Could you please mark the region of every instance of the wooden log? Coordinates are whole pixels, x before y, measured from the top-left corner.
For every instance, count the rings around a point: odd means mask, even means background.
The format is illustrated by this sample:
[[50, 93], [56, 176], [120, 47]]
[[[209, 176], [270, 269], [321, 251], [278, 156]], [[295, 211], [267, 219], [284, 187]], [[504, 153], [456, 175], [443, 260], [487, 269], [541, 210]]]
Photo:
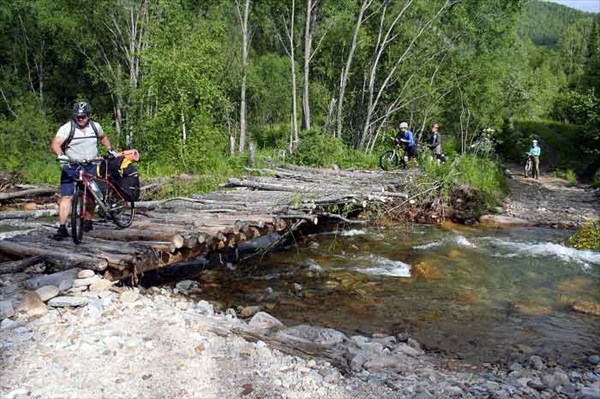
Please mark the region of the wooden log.
[[27, 268], [34, 265], [38, 264], [45, 263], [47, 257], [43, 256], [35, 256], [19, 260], [0, 263], [0, 274], [5, 274], [21, 272]]
[[184, 243], [184, 237], [180, 234], [175, 234], [171, 237], [170, 241], [174, 248], [178, 249], [183, 247]]
[[133, 228], [118, 230], [114, 229], [106, 230], [99, 230], [94, 229], [93, 231], [86, 233], [86, 235], [107, 240], [128, 241], [170, 241], [171, 237], [178, 232], [171, 230], [165, 230], [157, 231], [146, 228], [143, 229]]
[[67, 253], [55, 251], [44, 247], [25, 245], [5, 240], [1, 240], [0, 243], [0, 253], [4, 253], [22, 258], [32, 256], [45, 256], [49, 259], [55, 258], [67, 264], [71, 263], [71, 267], [78, 266], [98, 271], [104, 271], [108, 265], [108, 262], [104, 259], [98, 259], [90, 256], [86, 256], [74, 253]]
[[0, 212], [0, 220], [7, 219], [22, 219], [37, 218], [54, 216], [58, 216], [58, 209], [38, 209], [40, 210], [26, 211], [10, 211]]
[[29, 197], [41, 195], [45, 195], [57, 193], [58, 189], [55, 187], [40, 187], [36, 188], [29, 189], [13, 192], [0, 192], [0, 201], [11, 199]]

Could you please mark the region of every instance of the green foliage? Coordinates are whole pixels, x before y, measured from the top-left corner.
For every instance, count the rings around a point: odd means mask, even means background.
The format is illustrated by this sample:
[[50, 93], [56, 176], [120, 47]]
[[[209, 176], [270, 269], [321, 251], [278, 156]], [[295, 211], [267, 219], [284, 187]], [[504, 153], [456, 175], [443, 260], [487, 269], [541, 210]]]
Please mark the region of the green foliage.
[[559, 169], [555, 171], [555, 173], [556, 177], [561, 178], [566, 180], [570, 183], [574, 185], [577, 184], [577, 177], [575, 173], [572, 169], [562, 170], [563, 169]]
[[464, 154], [453, 158], [449, 158], [445, 164], [439, 164], [430, 157], [426, 157], [422, 162], [423, 168], [429, 180], [433, 182], [442, 182], [442, 195], [447, 198], [457, 188], [462, 185], [466, 185], [471, 187], [482, 194], [486, 208], [491, 208], [499, 205], [505, 195], [507, 190], [502, 169], [497, 163], [487, 157], [483, 157], [472, 154]]
[[300, 144], [291, 159], [295, 163], [302, 165], [316, 166], [321, 167], [329, 167], [336, 165], [343, 168], [348, 167], [355, 167], [370, 168], [377, 167], [378, 163], [378, 156], [374, 154], [368, 154], [348, 147], [339, 139], [316, 130], [312, 130], [301, 135]]
[[578, 249], [600, 250], [600, 220], [596, 219], [587, 222], [581, 227], [568, 239], [568, 243], [574, 247]]

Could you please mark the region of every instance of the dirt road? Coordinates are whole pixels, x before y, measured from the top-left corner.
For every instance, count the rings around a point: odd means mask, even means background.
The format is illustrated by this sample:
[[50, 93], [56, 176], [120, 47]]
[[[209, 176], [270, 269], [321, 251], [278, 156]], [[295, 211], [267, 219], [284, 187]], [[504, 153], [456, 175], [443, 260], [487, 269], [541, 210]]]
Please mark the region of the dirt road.
[[557, 178], [548, 173], [541, 173], [539, 179], [525, 178], [519, 166], [511, 165], [505, 168], [509, 193], [505, 200], [503, 208], [506, 215], [533, 221], [537, 224], [547, 226], [569, 228], [575, 228], [579, 226], [586, 220], [600, 218], [600, 190], [591, 188], [585, 185], [573, 185], [566, 180]]

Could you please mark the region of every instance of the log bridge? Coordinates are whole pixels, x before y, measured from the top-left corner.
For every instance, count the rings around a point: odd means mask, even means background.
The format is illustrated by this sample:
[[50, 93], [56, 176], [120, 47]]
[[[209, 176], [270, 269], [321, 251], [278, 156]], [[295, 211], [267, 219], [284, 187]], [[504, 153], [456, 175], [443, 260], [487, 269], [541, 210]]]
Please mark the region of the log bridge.
[[343, 170], [288, 166], [265, 169], [248, 169], [248, 175], [241, 178], [231, 178], [221, 189], [206, 194], [156, 201], [141, 201], [136, 204], [136, 215], [133, 225], [126, 229], [119, 229], [110, 222], [95, 221], [93, 230], [85, 234], [83, 243], [76, 245], [70, 240], [56, 241], [50, 239], [55, 230], [56, 209], [25, 211], [0, 212], [0, 227], [13, 226], [21, 228], [0, 240], [0, 257], [10, 262], [0, 263], [0, 273], [10, 272], [42, 260], [60, 268], [77, 266], [103, 272], [107, 278], [116, 279], [130, 277], [135, 281], [137, 275], [146, 271], [228, 250], [235, 250], [239, 246], [271, 233], [286, 233], [302, 226], [321, 224], [328, 222], [365, 223], [365, 219], [352, 219], [363, 211], [378, 208], [382, 203], [400, 205], [409, 200], [407, 183], [412, 180], [411, 174], [403, 171], [393, 172]]

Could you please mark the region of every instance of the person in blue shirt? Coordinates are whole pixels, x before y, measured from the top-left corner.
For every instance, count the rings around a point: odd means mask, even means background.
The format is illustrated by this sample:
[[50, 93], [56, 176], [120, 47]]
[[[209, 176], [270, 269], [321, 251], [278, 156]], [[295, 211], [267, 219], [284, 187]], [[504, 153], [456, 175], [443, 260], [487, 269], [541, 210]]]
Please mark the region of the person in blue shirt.
[[538, 141], [537, 140], [533, 140], [532, 142], [532, 146], [528, 152], [528, 155], [533, 158], [533, 177], [538, 180], [539, 174], [539, 158], [541, 153], [541, 149], [538, 145]]
[[404, 158], [406, 163], [417, 155], [416, 147], [413, 134], [409, 129], [408, 125], [405, 121], [400, 124], [400, 131], [396, 137], [396, 143], [404, 143], [406, 149]]

